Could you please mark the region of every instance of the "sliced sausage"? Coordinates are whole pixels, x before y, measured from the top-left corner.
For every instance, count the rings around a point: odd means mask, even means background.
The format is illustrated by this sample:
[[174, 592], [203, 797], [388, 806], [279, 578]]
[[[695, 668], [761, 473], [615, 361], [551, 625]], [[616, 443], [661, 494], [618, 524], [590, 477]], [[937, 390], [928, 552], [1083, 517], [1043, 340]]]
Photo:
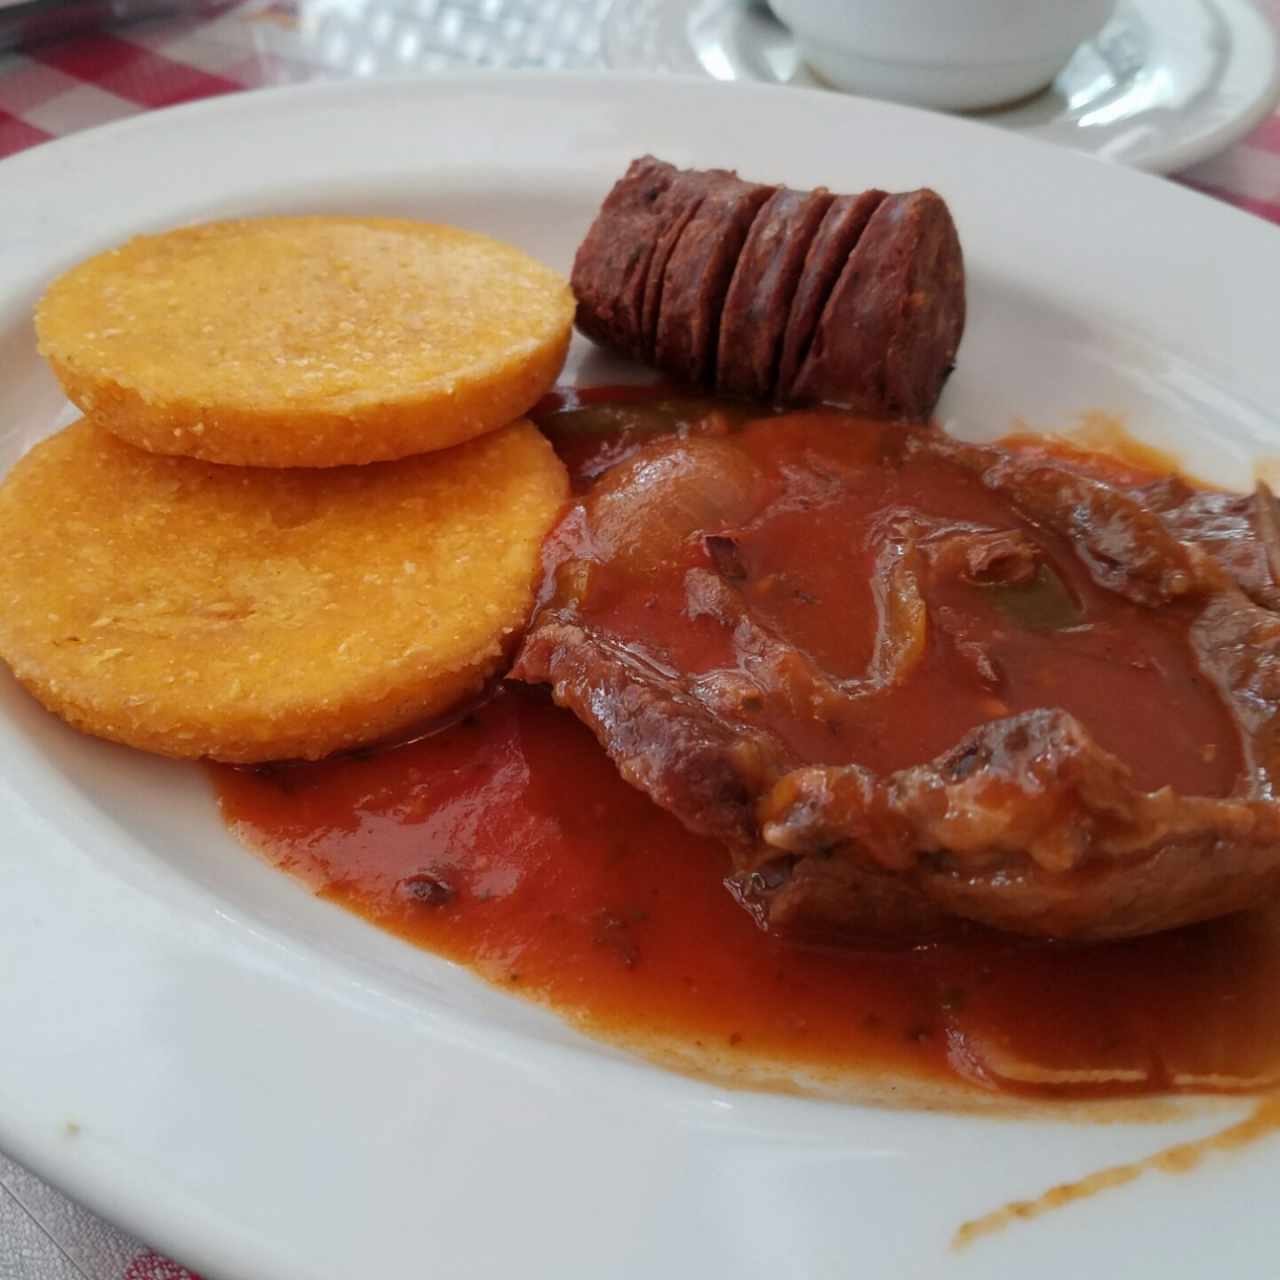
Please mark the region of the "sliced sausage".
[[574, 261], [573, 280], [581, 332], [686, 383], [781, 403], [832, 403], [871, 416], [921, 420], [929, 415], [956, 355], [965, 317], [963, 260], [954, 224], [943, 200], [928, 190], [890, 196], [879, 190], [836, 196], [744, 182], [727, 170], [681, 171], [649, 156], [634, 162], [606, 199]]
[[644, 358], [641, 321], [645, 286], [655, 243], [662, 227], [663, 199], [678, 172], [673, 166], [648, 156], [633, 161], [624, 176], [614, 185], [577, 252], [570, 281], [578, 303], [576, 319], [579, 330], [592, 339], [634, 357]]
[[691, 386], [708, 384], [713, 376], [721, 313], [740, 253], [762, 205], [776, 191], [774, 187], [744, 182], [728, 175], [708, 188], [700, 204], [685, 226], [667, 262], [657, 319], [654, 354], [657, 365]]
[[760, 399], [772, 396], [788, 317], [807, 252], [834, 198], [828, 190], [800, 191], [783, 187], [776, 190], [761, 209], [750, 230], [726, 294], [720, 323], [715, 371], [716, 385], [722, 393]]
[[696, 213], [707, 193], [724, 178], [734, 176], [723, 170], [697, 171], [678, 171], [662, 200], [661, 228], [655, 242], [648, 269], [642, 306], [641, 333], [646, 359], [654, 360], [656, 334], [668, 262], [685, 228]]
[[807, 253], [788, 317], [778, 369], [773, 389], [774, 398], [780, 402], [789, 401], [794, 380], [807, 355], [811, 341], [826, 302], [848, 259], [873, 214], [886, 197], [886, 193], [876, 188], [854, 195], [838, 195], [829, 208]]
[[820, 317], [808, 353], [790, 389], [791, 400], [832, 403], [877, 417], [925, 418], [931, 410], [953, 363], [965, 315], [963, 262], [957, 234], [945, 202], [929, 189], [888, 197], [877, 207], [844, 267]]

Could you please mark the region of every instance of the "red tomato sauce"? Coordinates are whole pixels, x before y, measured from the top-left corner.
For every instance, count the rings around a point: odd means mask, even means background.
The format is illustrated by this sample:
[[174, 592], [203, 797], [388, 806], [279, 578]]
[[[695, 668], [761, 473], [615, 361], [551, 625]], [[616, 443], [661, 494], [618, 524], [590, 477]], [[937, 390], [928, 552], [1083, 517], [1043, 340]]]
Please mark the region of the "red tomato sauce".
[[[1183, 1090], [1250, 1091], [1280, 1075], [1280, 933], [1272, 916], [1237, 917], [1145, 939], [1084, 947], [1035, 944], [962, 927], [946, 941], [891, 950], [801, 946], [761, 932], [722, 887], [729, 856], [625, 784], [589, 731], [540, 689], [503, 683], [485, 700], [414, 742], [312, 764], [212, 769], [226, 823], [244, 842], [324, 896], [397, 935], [469, 967], [507, 989], [547, 1003], [593, 1032], [633, 1043], [678, 1042], [718, 1072], [736, 1061], [850, 1080], [875, 1075], [1024, 1095], [1109, 1096]], [[1173, 734], [1160, 732], [1164, 755], [1151, 775], [1222, 792], [1239, 760], [1229, 749], [1210, 759]], [[581, 484], [629, 446], [604, 419], [592, 440], [585, 431], [557, 441]], [[1056, 698], [1051, 686], [1075, 658], [1050, 666], [1033, 654], [1024, 665], [1022, 702]], [[1106, 716], [1107, 683], [1078, 679], [1075, 710], [1087, 724]], [[1192, 716], [1194, 742], [1221, 729], [1207, 697]], [[1160, 689], [1152, 685], [1149, 716], [1162, 717]], [[587, 396], [551, 407], [590, 410]], [[1113, 749], [1125, 750], [1122, 724], [1114, 730]]]
[[[1039, 707], [1061, 707], [1078, 718], [1102, 746], [1128, 763], [1145, 790], [1168, 784], [1188, 794], [1227, 795], [1241, 772], [1241, 742], [1221, 698], [1194, 659], [1187, 637], [1194, 606], [1145, 609], [1097, 585], [1065, 539], [1020, 517], [1008, 496], [990, 491], [976, 474], [928, 452], [903, 460], [899, 455], [907, 428], [824, 412], [788, 414], [741, 423], [733, 433], [735, 455], [748, 459], [766, 492], [758, 513], [730, 530], [744, 581], [739, 589], [755, 617], [838, 679], [856, 680], [873, 664], [881, 630], [876, 593], [883, 588], [885, 528], [910, 523], [925, 537], [982, 526], [1027, 530], [1041, 550], [1070, 616], [1051, 625], [1024, 625], [1012, 611], [1045, 606], [1042, 593], [974, 587], [957, 574], [924, 584], [930, 619], [949, 618], [949, 626], [932, 623], [923, 659], [907, 678], [878, 693], [814, 710], [806, 703], [794, 714], [771, 705], [758, 716], [807, 762], [858, 763], [882, 775], [922, 763], [948, 750], [970, 729], [996, 718]], [[672, 531], [673, 552], [631, 555], [626, 535], [619, 546], [596, 547], [606, 517], [597, 512], [592, 525], [568, 517], [547, 542], [548, 581], [563, 559], [590, 563], [607, 553], [601, 585], [586, 588], [577, 610], [593, 627], [623, 643], [642, 636], [645, 651], [664, 667], [695, 673], [735, 670], [744, 660], [735, 631], [715, 618], [690, 614], [685, 575], [712, 566], [705, 538], [685, 537], [682, 525]], [[998, 698], [963, 651], [980, 644], [1002, 673]], [[671, 504], [674, 523], [688, 502], [665, 478], [655, 499]], [[593, 459], [578, 452], [574, 458], [577, 475], [594, 471]], [[714, 428], [694, 433], [695, 445], [712, 435]]]
[[902, 950], [850, 950], [801, 947], [763, 934], [720, 886], [728, 858], [623, 782], [591, 734], [541, 690], [505, 684], [485, 703], [451, 725], [407, 746], [314, 764], [214, 770], [225, 820], [246, 843], [330, 899], [420, 946], [472, 967], [490, 981], [544, 1001], [599, 1033], [637, 1039], [673, 1037], [711, 1050], [838, 1072], [906, 1074], [934, 1082], [963, 1080], [1019, 1093], [1142, 1093], [1182, 1087], [1243, 1088], [1280, 1067], [1280, 952], [1271, 920], [1241, 917], [1133, 942], [1087, 947], [1033, 945], [975, 933], [952, 942]]

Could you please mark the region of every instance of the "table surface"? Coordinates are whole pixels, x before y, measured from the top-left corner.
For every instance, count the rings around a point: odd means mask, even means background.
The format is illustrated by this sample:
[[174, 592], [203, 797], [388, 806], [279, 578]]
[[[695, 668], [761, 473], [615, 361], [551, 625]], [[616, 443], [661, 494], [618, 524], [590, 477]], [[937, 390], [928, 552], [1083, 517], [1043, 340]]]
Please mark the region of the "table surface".
[[[612, 0], [246, 0], [231, 4], [206, 3], [197, 10], [100, 31], [82, 31], [0, 58], [0, 158], [76, 131], [163, 107], [229, 92], [319, 80], [436, 71], [456, 66], [567, 69], [601, 67], [600, 32]], [[190, 1280], [190, 1272], [97, 1218], [0, 1154], [0, 1280]], [[1173, 178], [1280, 224], [1280, 110], [1240, 143]], [[1280, 0], [1265, 0], [1265, 7], [1280, 24]]]

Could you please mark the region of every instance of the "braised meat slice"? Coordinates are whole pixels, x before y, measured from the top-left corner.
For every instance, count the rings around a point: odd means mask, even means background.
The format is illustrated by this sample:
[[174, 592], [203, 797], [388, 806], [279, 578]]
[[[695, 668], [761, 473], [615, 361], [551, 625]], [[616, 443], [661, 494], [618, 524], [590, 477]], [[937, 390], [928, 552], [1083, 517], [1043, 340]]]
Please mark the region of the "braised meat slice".
[[[758, 807], [766, 847], [830, 862], [829, 851], [853, 840], [878, 853], [886, 872], [908, 872], [934, 909], [1014, 932], [1092, 939], [1149, 933], [1242, 909], [1280, 891], [1280, 807], [1261, 797], [1239, 800], [1179, 795], [1166, 787], [1150, 793], [1134, 787], [1131, 771], [1115, 756], [1101, 749], [1077, 720], [1059, 709], [1042, 709], [996, 720], [973, 730], [935, 761], [879, 779], [858, 766], [800, 769], [787, 774]], [[856, 883], [839, 898], [831, 892], [805, 906], [825, 918], [806, 922], [836, 933], [852, 912], [862, 915]], [[743, 902], [770, 919], [772, 890], [741, 870], [734, 879]]]
[[921, 938], [957, 919], [1034, 936], [1089, 939], [1136, 935], [1239, 910], [1280, 890], [1280, 617], [1259, 603], [1277, 584], [1232, 542], [1256, 539], [1257, 508], [1180, 491], [1124, 490], [1032, 452], [961, 444], [934, 430], [860, 422], [830, 411], [781, 416], [731, 428], [720, 418], [638, 447], [579, 500], [548, 541], [538, 607], [515, 666], [515, 677], [545, 684], [594, 731], [625, 777], [694, 830], [720, 840], [733, 858], [728, 888], [765, 928], [817, 938]]
[[1133, 491], [1135, 498], [1147, 509], [1158, 514], [1165, 525], [1178, 537], [1194, 542], [1218, 558], [1251, 598], [1270, 609], [1280, 609], [1280, 510], [1269, 487], [1260, 481], [1253, 494], [1236, 494], [1194, 489], [1178, 477], [1169, 477]]

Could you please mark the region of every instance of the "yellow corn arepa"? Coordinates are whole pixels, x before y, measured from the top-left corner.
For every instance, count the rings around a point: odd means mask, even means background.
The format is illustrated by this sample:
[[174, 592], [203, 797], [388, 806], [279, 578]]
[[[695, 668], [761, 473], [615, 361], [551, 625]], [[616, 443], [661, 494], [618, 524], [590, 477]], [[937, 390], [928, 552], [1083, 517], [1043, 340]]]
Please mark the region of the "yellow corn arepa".
[[398, 219], [310, 216], [222, 221], [142, 237], [81, 263], [54, 282], [36, 309], [38, 344], [73, 403], [97, 423], [148, 451], [253, 467], [324, 467], [393, 459], [448, 447], [509, 423], [529, 409], [554, 382], [567, 351], [575, 305], [566, 280], [511, 245], [458, 228]]
[[525, 420], [446, 452], [368, 466], [305, 471], [233, 468], [142, 452], [83, 419], [36, 447], [16, 465], [0, 490], [0, 656], [41, 703], [85, 732], [163, 754], [242, 762], [317, 757], [406, 729], [473, 692], [504, 663], [530, 608], [539, 545], [568, 492], [565, 470], [537, 429]]

